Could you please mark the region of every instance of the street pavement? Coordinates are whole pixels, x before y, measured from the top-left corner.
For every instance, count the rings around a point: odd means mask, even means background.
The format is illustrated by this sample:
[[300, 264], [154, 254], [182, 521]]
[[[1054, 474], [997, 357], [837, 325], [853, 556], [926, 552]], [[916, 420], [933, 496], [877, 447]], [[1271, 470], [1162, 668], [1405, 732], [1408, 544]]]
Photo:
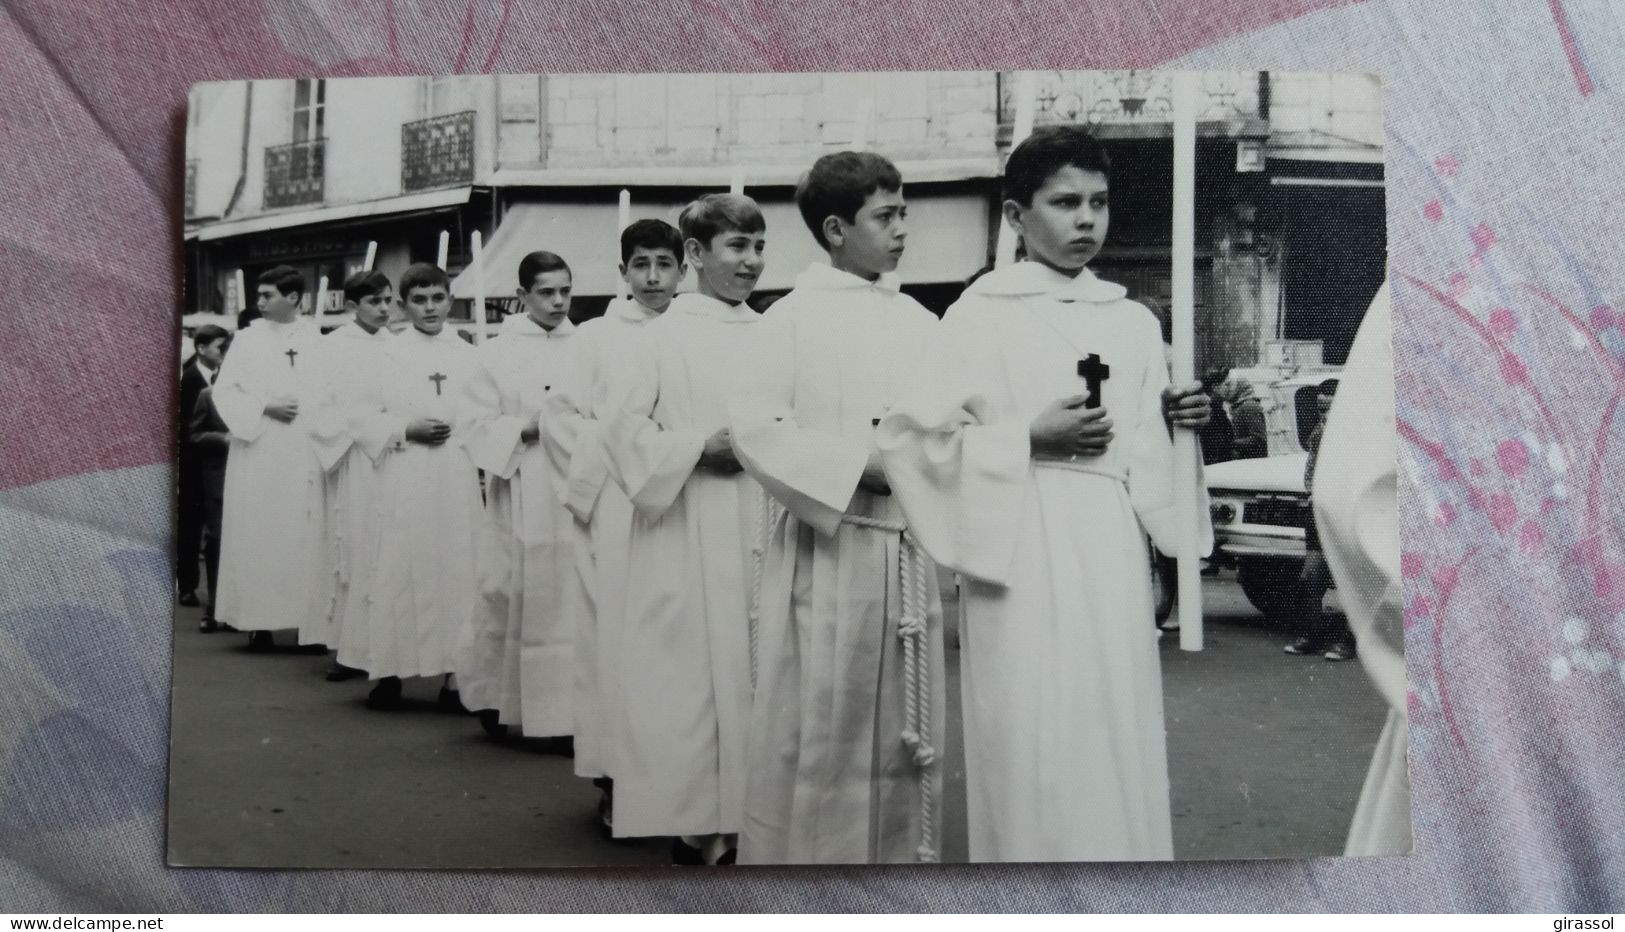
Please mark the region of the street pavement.
[[[268, 654], [249, 653], [243, 633], [200, 634], [197, 608], [176, 611], [170, 775], [169, 860], [176, 865], [251, 867], [524, 867], [668, 864], [669, 844], [663, 840], [612, 841], [599, 832], [594, 816], [598, 791], [572, 773], [571, 761], [533, 742], [499, 742], [486, 736], [474, 718], [436, 710], [437, 680], [407, 681], [405, 710], [376, 713], [363, 706], [367, 682], [326, 683], [326, 659], [291, 648], [292, 631], [277, 635], [283, 646]], [[1249, 858], [1339, 854], [1386, 710], [1357, 664], [1282, 654], [1287, 634], [1264, 623], [1228, 575], [1204, 580], [1206, 650], [1182, 653], [1172, 632], [1162, 642], [1175, 852], [1178, 858]], [[964, 770], [958, 703], [958, 651], [948, 651], [950, 707], [942, 843], [944, 860], [966, 859]], [[951, 580], [944, 588], [946, 617], [957, 615]]]

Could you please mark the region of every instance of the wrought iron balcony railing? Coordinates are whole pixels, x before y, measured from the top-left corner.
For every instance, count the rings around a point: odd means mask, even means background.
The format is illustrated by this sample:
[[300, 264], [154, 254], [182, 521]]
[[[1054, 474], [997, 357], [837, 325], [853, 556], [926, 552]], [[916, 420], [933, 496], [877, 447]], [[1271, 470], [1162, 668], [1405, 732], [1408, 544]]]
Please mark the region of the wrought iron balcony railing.
[[415, 191], [455, 184], [468, 184], [474, 180], [475, 141], [475, 111], [466, 111], [402, 124], [401, 134], [402, 172], [402, 191]]
[[[1139, 70], [1100, 72], [1039, 71], [1035, 76], [1036, 102], [1033, 125], [1166, 123], [1172, 120], [1172, 79], [1170, 73]], [[1201, 75], [1198, 120], [1209, 121], [1268, 118], [1260, 105], [1266, 94], [1258, 72], [1208, 73]], [[1011, 72], [999, 74], [999, 123], [1005, 127], [1013, 124], [1016, 110], [1015, 91], [1017, 82]]]
[[268, 209], [318, 203], [324, 199], [325, 138], [265, 148], [265, 169], [264, 206]]

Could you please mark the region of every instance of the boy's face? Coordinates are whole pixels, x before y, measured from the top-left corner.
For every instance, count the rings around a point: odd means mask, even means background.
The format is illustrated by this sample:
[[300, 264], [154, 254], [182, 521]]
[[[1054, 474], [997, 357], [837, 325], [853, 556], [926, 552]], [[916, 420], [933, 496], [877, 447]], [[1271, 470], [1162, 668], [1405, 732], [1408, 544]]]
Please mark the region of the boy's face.
[[402, 304], [413, 327], [424, 334], [433, 336], [441, 332], [450, 307], [450, 297], [446, 287], [438, 284], [415, 286], [410, 288], [402, 300]]
[[274, 285], [262, 284], [257, 287], [257, 308], [261, 315], [275, 322], [284, 323], [291, 322], [299, 316], [302, 295], [296, 292], [286, 295], [282, 294]]
[[391, 308], [396, 303], [392, 286], [383, 289], [376, 294], [364, 296], [358, 301], [346, 301], [346, 309], [352, 313], [357, 323], [370, 332], [375, 332], [387, 325]]
[[529, 316], [544, 329], [551, 330], [561, 324], [568, 316], [572, 284], [572, 275], [568, 270], [561, 269], [536, 274], [529, 289], [519, 289], [517, 293]]
[[197, 355], [212, 368], [217, 369], [220, 365], [227, 347], [228, 338], [222, 336], [212, 341], [196, 345]]
[[1104, 174], [1068, 164], [1052, 174], [1034, 194], [1031, 205], [1025, 207], [1012, 200], [1004, 203], [1005, 218], [1023, 239], [1030, 258], [1068, 274], [1077, 274], [1099, 253], [1109, 225], [1108, 180]]
[[765, 233], [732, 230], [720, 232], [707, 244], [691, 238], [685, 242], [689, 263], [695, 267], [700, 281], [701, 292], [732, 304], [739, 304], [749, 297], [765, 265]]
[[620, 270], [634, 300], [653, 311], [662, 312], [668, 307], [676, 290], [686, 273], [686, 268], [680, 258], [665, 248], [653, 249], [639, 246], [635, 248], [628, 260], [620, 266]]
[[847, 270], [866, 277], [873, 277], [896, 270], [904, 251], [907, 210], [901, 190], [892, 192], [876, 188], [856, 213], [852, 224], [834, 216], [826, 222], [825, 233], [833, 251], [840, 252], [840, 264]]

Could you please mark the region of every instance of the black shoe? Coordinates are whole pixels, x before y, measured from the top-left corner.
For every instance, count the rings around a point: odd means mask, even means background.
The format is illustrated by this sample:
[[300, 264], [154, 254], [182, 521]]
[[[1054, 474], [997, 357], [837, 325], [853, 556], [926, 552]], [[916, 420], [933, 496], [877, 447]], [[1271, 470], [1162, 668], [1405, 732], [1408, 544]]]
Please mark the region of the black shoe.
[[217, 620], [211, 617], [204, 617], [199, 624], [199, 631], [202, 633], [214, 633], [223, 629]]
[[702, 849], [686, 844], [680, 837], [673, 840], [672, 851], [672, 863], [676, 866], [705, 866]]
[[1284, 647], [1284, 652], [1292, 655], [1303, 656], [1321, 654], [1326, 648], [1324, 642], [1306, 637], [1300, 637]]
[[600, 798], [597, 805], [597, 816], [600, 828], [606, 837], [613, 838], [613, 806], [612, 799], [609, 793], [605, 792]]
[[441, 711], [458, 714], [468, 714], [469, 710], [461, 703], [459, 691], [443, 686], [437, 695], [437, 706]]
[[325, 679], [329, 682], [340, 682], [362, 677], [366, 675], [365, 671], [344, 665], [334, 660], [325, 674]]
[[200, 603], [199, 599], [194, 591], [189, 591], [180, 594], [177, 600], [178, 605], [186, 607], [197, 607]]
[[718, 866], [730, 866], [736, 864], [738, 853], [737, 848], [729, 848], [719, 857], [715, 863]]
[[575, 755], [573, 736], [561, 736], [550, 739], [550, 752], [562, 756], [573, 759]]
[[257, 652], [266, 652], [274, 649], [275, 645], [272, 631], [251, 631], [248, 644], [248, 650]]
[[508, 735], [508, 726], [500, 722], [500, 712], [495, 709], [484, 709], [477, 713], [483, 730], [491, 737], [497, 739], [505, 739]]
[[402, 690], [402, 681], [397, 677], [386, 677], [379, 680], [377, 684], [370, 692], [366, 700], [367, 707], [376, 710], [384, 711], [397, 709], [401, 706]]
[[1331, 645], [1323, 654], [1325, 660], [1337, 662], [1355, 659], [1357, 651], [1352, 643], [1340, 642]]

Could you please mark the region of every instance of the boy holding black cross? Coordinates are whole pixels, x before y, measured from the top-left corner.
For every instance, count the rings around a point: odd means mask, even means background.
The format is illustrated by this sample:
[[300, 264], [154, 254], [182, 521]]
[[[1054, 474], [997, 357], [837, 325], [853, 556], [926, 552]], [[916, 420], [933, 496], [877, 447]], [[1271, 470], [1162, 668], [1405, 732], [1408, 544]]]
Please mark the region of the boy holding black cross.
[[962, 684], [971, 860], [1169, 860], [1173, 853], [1162, 697], [1146, 535], [1167, 553], [1177, 550], [1172, 430], [1199, 428], [1210, 405], [1199, 384], [1170, 387], [1158, 321], [1147, 309], [1086, 269], [1107, 233], [1109, 161], [1102, 146], [1079, 127], [1046, 127], [1013, 150], [1004, 177], [1004, 217], [1021, 237], [1028, 258], [980, 277], [944, 317], [932, 377], [914, 385], [881, 423], [878, 440], [887, 478], [914, 535], [936, 561], [963, 575]]

